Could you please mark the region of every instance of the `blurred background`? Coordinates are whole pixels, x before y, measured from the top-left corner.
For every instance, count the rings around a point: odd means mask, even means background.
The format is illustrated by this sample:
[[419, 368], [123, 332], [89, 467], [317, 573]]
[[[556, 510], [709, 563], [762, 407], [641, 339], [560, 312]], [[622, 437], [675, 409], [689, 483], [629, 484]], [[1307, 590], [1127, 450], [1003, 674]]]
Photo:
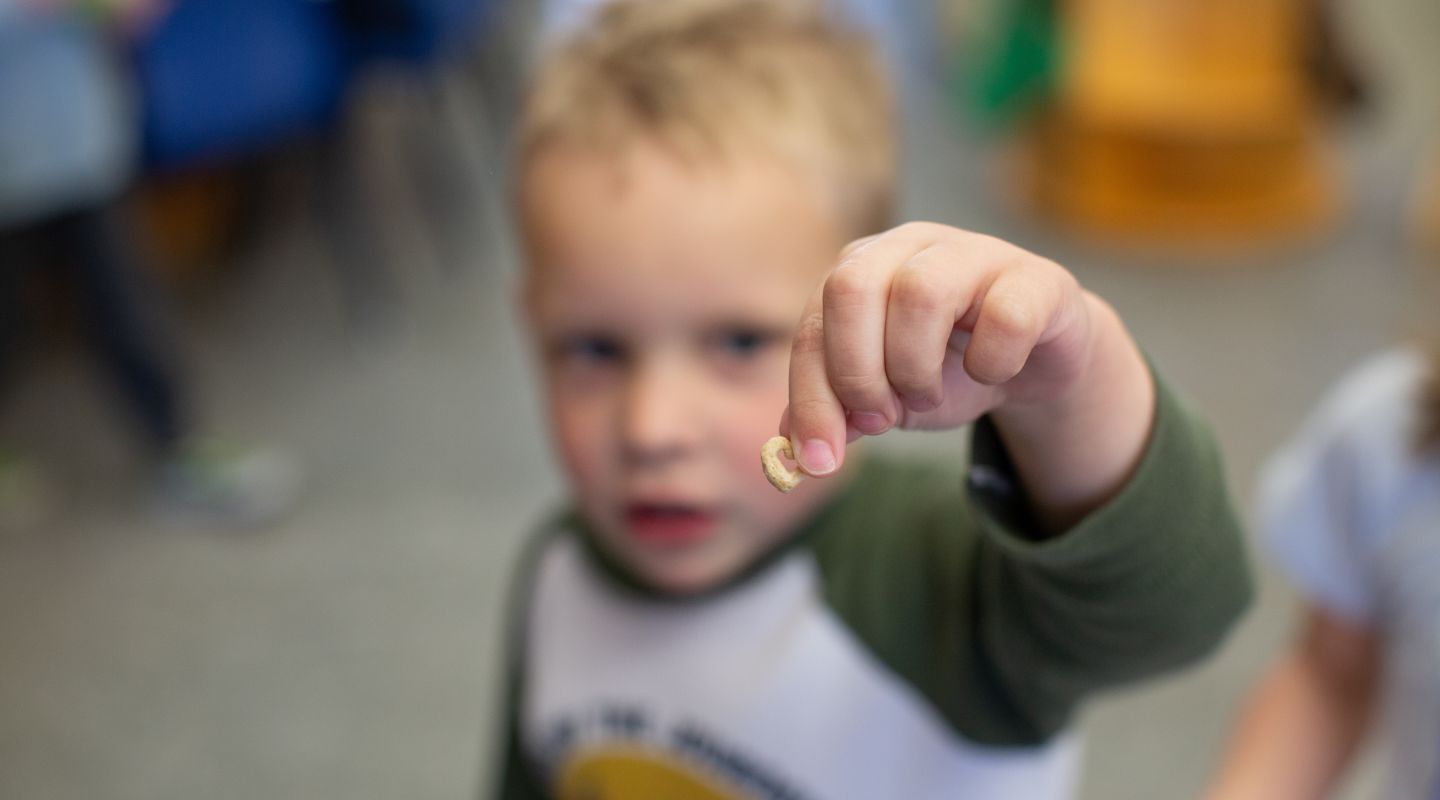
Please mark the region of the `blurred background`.
[[[486, 777], [499, 699], [498, 657], [506, 573], [524, 533], [560, 498], [513, 301], [517, 253], [506, 210], [506, 143], [519, 80], [539, 41], [575, 20], [580, 0], [0, 0], [0, 798], [472, 798]], [[847, 5], [886, 47], [902, 92], [907, 160], [902, 214], [990, 232], [1057, 259], [1117, 306], [1148, 351], [1219, 432], [1236, 494], [1248, 508], [1257, 467], [1347, 366], [1384, 344], [1440, 327], [1440, 7], [1431, 0], [853, 0]], [[1287, 633], [1295, 600], [1266, 572], [1261, 602], [1218, 658], [1178, 678], [1098, 700], [1088, 710], [1087, 798], [1188, 797], [1201, 787], [1244, 690]], [[946, 451], [964, 437], [888, 435], [876, 447]], [[1373, 790], [1374, 768], [1361, 768], [1346, 797]]]

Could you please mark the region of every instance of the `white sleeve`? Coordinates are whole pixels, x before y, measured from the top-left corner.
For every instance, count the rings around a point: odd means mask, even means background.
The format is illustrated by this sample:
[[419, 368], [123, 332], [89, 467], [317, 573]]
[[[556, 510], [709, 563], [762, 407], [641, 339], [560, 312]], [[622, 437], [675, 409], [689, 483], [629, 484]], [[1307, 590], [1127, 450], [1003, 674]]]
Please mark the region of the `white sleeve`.
[[1258, 494], [1260, 523], [1270, 561], [1310, 600], [1347, 619], [1366, 624], [1375, 620], [1378, 589], [1374, 575], [1374, 555], [1385, 534], [1396, 491], [1410, 459], [1416, 390], [1424, 373], [1423, 358], [1411, 350], [1396, 350], [1373, 359], [1345, 377], [1305, 423], [1297, 437], [1272, 458], [1263, 471]]

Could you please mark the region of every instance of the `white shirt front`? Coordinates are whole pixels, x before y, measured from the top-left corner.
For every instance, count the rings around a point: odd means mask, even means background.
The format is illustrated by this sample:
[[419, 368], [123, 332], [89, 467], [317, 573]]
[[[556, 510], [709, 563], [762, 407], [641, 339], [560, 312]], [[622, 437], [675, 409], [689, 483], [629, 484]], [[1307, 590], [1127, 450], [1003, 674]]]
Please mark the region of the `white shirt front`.
[[527, 629], [527, 671], [520, 715], [524, 746], [568, 800], [581, 773], [646, 769], [684, 772], [707, 789], [696, 796], [830, 800], [889, 798], [968, 798], [1032, 800], [1069, 797], [1073, 793], [1079, 747], [1069, 736], [1037, 748], [987, 748], [962, 740], [923, 698], [881, 664], [821, 600], [817, 565], [808, 551], [800, 548], [740, 586], [712, 598], [688, 603], [655, 602], [619, 591], [592, 565], [573, 536], [551, 540], [538, 564]]

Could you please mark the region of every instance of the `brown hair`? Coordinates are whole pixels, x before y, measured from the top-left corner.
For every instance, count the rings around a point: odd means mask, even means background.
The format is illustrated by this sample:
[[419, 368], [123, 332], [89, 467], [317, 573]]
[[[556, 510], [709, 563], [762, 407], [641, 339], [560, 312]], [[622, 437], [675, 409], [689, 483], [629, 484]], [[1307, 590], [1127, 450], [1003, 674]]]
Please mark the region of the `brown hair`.
[[659, 143], [687, 157], [726, 158], [757, 147], [815, 171], [832, 191], [848, 233], [856, 237], [881, 230], [891, 222], [897, 159], [892, 100], [887, 80], [869, 43], [815, 0], [619, 0], [603, 5], [583, 28], [542, 60], [522, 110], [517, 136], [519, 175], [546, 148], [575, 145], [609, 154], [644, 140]]

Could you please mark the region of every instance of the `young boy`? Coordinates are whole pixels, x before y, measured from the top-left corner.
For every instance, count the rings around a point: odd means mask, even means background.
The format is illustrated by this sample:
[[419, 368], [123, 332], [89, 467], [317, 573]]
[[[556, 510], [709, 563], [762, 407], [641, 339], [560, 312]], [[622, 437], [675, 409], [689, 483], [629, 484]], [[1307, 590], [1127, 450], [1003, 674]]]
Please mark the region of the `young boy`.
[[[1079, 702], [1097, 690], [1189, 663], [1214, 648], [1250, 596], [1238, 530], [1212, 440], [1153, 375], [1114, 312], [1058, 265], [993, 238], [921, 222], [845, 243], [886, 226], [893, 196], [895, 148], [886, 88], [863, 44], [811, 6], [770, 0], [635, 0], [612, 4], [542, 65], [519, 126], [518, 208], [526, 252], [524, 299], [540, 359], [556, 446], [574, 492], [574, 506], [537, 539], [518, 587], [507, 739], [497, 795], [504, 798], [1041, 798], [1066, 796], [1074, 783], [1077, 743], [1064, 733]], [[848, 444], [892, 428], [945, 429], [977, 422], [967, 482], [960, 453], [946, 466], [863, 459]], [[779, 422], [810, 478], [788, 495], [768, 486], [757, 456]]]

